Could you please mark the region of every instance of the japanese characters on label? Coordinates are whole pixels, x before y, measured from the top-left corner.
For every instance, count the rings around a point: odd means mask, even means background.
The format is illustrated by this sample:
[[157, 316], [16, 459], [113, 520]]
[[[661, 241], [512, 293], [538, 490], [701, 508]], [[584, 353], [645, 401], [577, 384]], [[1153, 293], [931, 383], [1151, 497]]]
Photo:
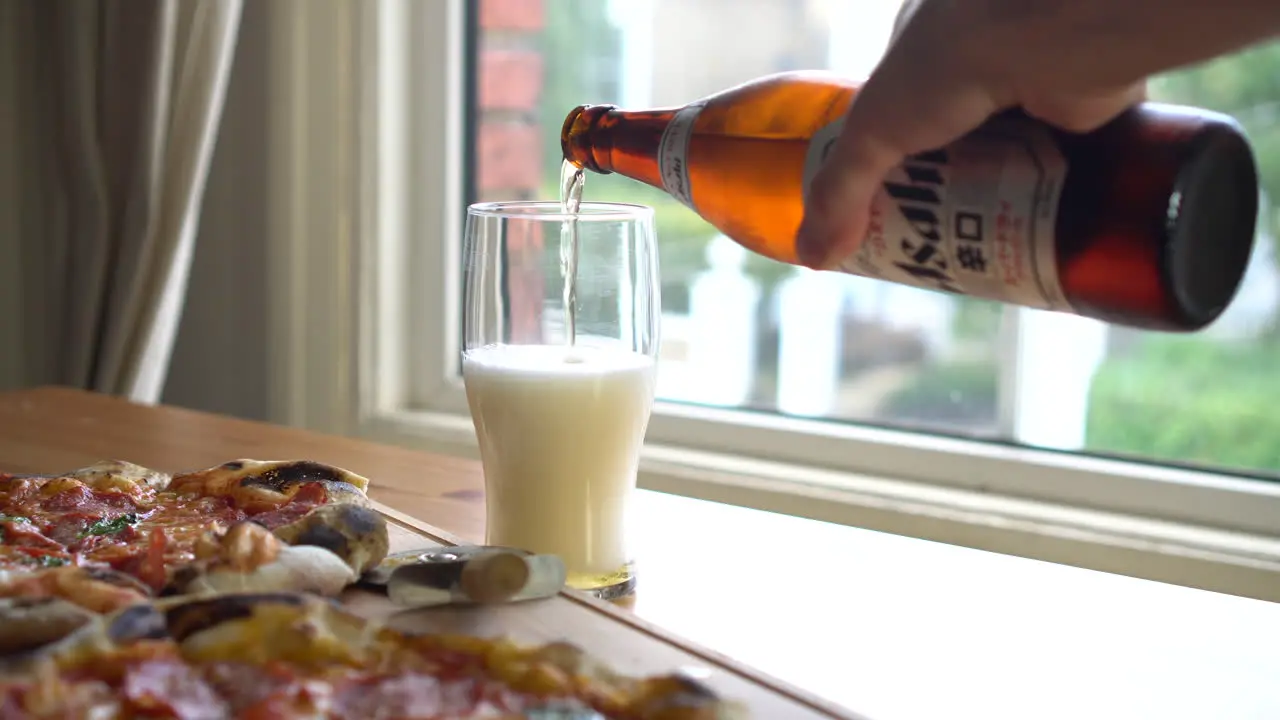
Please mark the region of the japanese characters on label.
[[[924, 288], [963, 294], [1046, 309], [1069, 310], [1058, 277], [1053, 231], [1060, 191], [1067, 167], [1050, 136], [1029, 125], [990, 129], [944, 149], [914, 155], [888, 175], [873, 206], [868, 232], [858, 253], [842, 266], [847, 272]], [[840, 125], [837, 121], [815, 135], [805, 169], [805, 188], [816, 173]]]

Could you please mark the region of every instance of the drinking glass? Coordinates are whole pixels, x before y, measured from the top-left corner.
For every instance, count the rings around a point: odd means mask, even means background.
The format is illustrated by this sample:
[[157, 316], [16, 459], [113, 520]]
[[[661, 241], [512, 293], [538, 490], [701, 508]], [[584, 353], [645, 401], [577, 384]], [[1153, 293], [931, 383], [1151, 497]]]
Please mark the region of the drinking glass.
[[463, 255], [464, 337], [462, 372], [485, 475], [487, 543], [560, 556], [567, 568], [569, 585], [606, 599], [625, 597], [635, 590], [636, 574], [628, 527], [639, 457], [654, 398], [660, 310], [657, 255], [651, 207], [612, 203], [582, 203], [577, 214], [569, 214], [557, 202], [496, 202], [471, 205], [468, 211]]

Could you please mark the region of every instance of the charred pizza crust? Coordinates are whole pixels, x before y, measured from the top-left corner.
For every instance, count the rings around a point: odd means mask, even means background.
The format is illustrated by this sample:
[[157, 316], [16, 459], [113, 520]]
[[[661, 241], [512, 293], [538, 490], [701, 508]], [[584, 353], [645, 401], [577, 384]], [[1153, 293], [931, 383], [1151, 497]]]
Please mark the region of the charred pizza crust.
[[385, 518], [372, 508], [355, 504], [333, 504], [321, 506], [299, 519], [273, 530], [276, 537], [292, 546], [313, 546], [325, 549], [341, 558], [359, 576], [378, 566], [389, 553], [389, 537]]
[[368, 479], [349, 471], [321, 463], [303, 460], [269, 461], [238, 459], [210, 468], [173, 476], [166, 489], [175, 492], [192, 492], [204, 495], [233, 497], [239, 506], [246, 509], [271, 509], [286, 504], [308, 485], [317, 484], [323, 487], [330, 503], [367, 505]]
[[0, 657], [19, 655], [48, 645], [93, 622], [98, 615], [68, 600], [56, 597], [20, 597], [0, 598]]
[[134, 485], [159, 490], [167, 486], [171, 478], [169, 474], [121, 460], [104, 460], [71, 472], [66, 476], [78, 480], [95, 489], [107, 489], [129, 485]]
[[[99, 697], [124, 715], [137, 709], [132, 702], [150, 702], [149, 710], [163, 717], [166, 702], [177, 704], [198, 696], [221, 717], [261, 709], [264, 696], [305, 685], [307, 693], [283, 694], [269, 706], [275, 715], [303, 712], [331, 717], [416, 716], [467, 718], [567, 717], [642, 720], [727, 720], [747, 717], [744, 706], [726, 700], [705, 683], [680, 673], [640, 678], [622, 676], [567, 642], [526, 648], [504, 640], [458, 635], [408, 634], [372, 623], [325, 599], [292, 593], [258, 593], [158, 600], [97, 618], [59, 641], [34, 650], [0, 655], [0, 699], [27, 711], [34, 702], [53, 716], [80, 710], [64, 704], [85, 696], [84, 684], [94, 680]], [[171, 681], [162, 693], [139, 699], [127, 691], [157, 674]], [[219, 683], [232, 669], [240, 679], [234, 688]]]

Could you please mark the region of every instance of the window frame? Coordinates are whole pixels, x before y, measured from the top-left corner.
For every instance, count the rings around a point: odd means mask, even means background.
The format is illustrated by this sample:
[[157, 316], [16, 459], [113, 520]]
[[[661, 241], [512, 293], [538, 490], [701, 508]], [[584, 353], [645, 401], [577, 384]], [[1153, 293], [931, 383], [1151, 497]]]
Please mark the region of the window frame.
[[[271, 420], [438, 452], [476, 456], [474, 437], [458, 373], [459, 245], [467, 196], [465, 160], [469, 13], [465, 0], [379, 0], [291, 0], [271, 5], [272, 160], [271, 251], [274, 285], [267, 319], [273, 330]], [[642, 461], [641, 487], [1224, 592], [1280, 600], [1280, 486], [1230, 475], [887, 429], [660, 402], [656, 403]]]

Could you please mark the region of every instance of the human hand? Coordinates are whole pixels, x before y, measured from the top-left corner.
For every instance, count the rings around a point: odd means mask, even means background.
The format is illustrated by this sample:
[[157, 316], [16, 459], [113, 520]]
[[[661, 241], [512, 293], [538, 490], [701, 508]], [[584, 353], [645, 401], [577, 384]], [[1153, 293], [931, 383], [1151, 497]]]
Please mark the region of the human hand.
[[1089, 52], [1088, 34], [1104, 32], [1080, 20], [1091, 16], [1081, 6], [1110, 4], [1113, 0], [1063, 2], [1059, 0], [907, 0], [896, 19], [893, 37], [883, 59], [851, 104], [843, 130], [810, 188], [796, 249], [803, 264], [818, 268], [829, 268], [855, 253], [866, 232], [872, 200], [887, 173], [909, 155], [949, 144], [1001, 110], [1019, 106], [1027, 113], [1066, 130], [1082, 132], [1096, 128], [1145, 97], [1145, 83], [1137, 73], [1127, 73], [1122, 63], [1109, 63], [1102, 57], [1064, 63], [1064, 53]]

